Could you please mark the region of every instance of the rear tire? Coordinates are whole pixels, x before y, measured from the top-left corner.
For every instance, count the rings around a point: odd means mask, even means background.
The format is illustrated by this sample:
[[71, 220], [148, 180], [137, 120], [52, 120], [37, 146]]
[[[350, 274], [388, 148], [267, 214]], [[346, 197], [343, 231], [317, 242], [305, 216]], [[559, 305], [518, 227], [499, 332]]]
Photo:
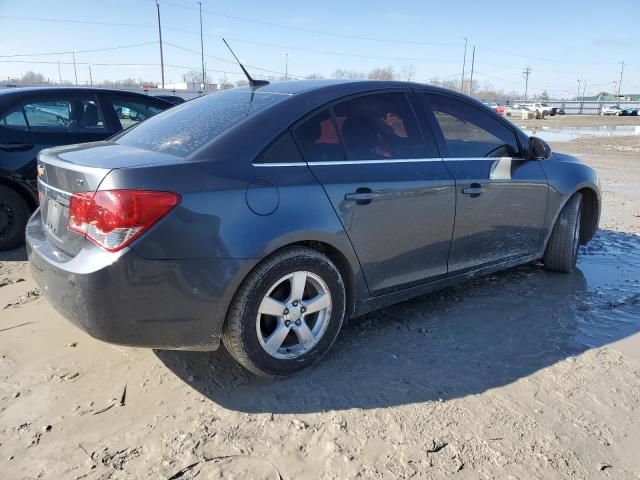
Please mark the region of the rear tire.
[[575, 193], [565, 205], [557, 219], [547, 245], [543, 260], [546, 269], [552, 271], [567, 273], [572, 272], [575, 268], [578, 252], [581, 226], [582, 206], [582, 193]]
[[30, 215], [30, 210], [26, 201], [14, 190], [5, 186], [0, 185], [0, 250], [7, 250], [16, 247], [24, 242], [24, 233], [27, 221]]
[[[339, 270], [327, 256], [315, 250], [304, 247], [291, 247], [278, 252], [264, 260], [250, 273], [239, 288], [230, 306], [222, 337], [224, 345], [237, 362], [254, 374], [270, 377], [286, 376], [312, 365], [323, 357], [335, 341], [345, 316], [345, 287]], [[312, 306], [319, 298], [323, 301]]]

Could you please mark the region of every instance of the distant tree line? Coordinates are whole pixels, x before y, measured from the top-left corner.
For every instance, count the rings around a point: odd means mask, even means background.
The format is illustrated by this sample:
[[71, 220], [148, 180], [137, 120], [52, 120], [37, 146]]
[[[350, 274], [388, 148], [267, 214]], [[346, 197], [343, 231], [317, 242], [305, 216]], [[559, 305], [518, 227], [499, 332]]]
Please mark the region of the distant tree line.
[[[353, 79], [422, 81], [415, 78], [416, 70], [415, 65], [407, 65], [397, 72], [392, 66], [374, 68], [367, 72], [350, 69], [338, 68], [331, 73], [330, 78], [337, 79]], [[522, 97], [521, 92], [498, 89], [488, 82], [481, 83], [475, 79], [472, 85], [467, 77], [464, 82], [462, 90], [465, 94], [470, 94], [477, 99], [489, 101], [515, 99]], [[18, 77], [14, 78], [8, 77], [6, 82], [11, 83], [32, 85], [59, 84], [61, 82], [54, 82], [40, 73], [29, 71]], [[94, 85], [115, 88], [138, 88], [144, 84], [156, 84], [156, 82], [130, 77], [114, 81], [108, 80], [93, 83]], [[461, 91], [461, 79], [452, 77], [442, 78], [436, 76], [430, 78], [426, 83], [456, 91]], [[201, 84], [202, 80], [202, 70], [193, 69], [182, 75], [182, 81], [189, 83]], [[243, 86], [249, 84], [244, 78], [234, 82], [228, 79], [226, 73], [216, 82], [224, 87]], [[257, 76], [255, 77], [273, 81], [293, 80], [282, 76]], [[538, 94], [531, 98], [544, 101], [550, 99], [549, 93], [545, 90]], [[321, 79], [325, 78], [321, 73], [313, 73], [303, 77], [307, 79]], [[206, 72], [205, 77], [205, 83], [214, 83], [213, 77]], [[73, 81], [63, 80], [62, 85], [74, 85]]]

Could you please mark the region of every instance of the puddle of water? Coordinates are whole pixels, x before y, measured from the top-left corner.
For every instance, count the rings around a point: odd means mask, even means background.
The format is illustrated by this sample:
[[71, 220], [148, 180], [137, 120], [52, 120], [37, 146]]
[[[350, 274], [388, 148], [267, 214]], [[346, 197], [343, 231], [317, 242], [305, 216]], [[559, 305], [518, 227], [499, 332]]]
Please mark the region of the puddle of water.
[[601, 126], [564, 127], [548, 126], [533, 127], [529, 126], [520, 126], [521, 129], [531, 136], [536, 136], [541, 138], [548, 142], [565, 142], [582, 137], [606, 137], [629, 136], [640, 136], [640, 125], [608, 126]]

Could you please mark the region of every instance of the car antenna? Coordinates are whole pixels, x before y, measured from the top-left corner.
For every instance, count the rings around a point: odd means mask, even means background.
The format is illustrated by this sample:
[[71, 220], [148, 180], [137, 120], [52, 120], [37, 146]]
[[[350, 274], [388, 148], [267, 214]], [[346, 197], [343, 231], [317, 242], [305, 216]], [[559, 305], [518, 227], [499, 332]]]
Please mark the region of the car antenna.
[[227, 42], [223, 37], [222, 40], [225, 44], [239, 65], [245, 75], [246, 76], [250, 86], [253, 88], [255, 88], [269, 84], [269, 82], [265, 80], [254, 80], [239, 60]]

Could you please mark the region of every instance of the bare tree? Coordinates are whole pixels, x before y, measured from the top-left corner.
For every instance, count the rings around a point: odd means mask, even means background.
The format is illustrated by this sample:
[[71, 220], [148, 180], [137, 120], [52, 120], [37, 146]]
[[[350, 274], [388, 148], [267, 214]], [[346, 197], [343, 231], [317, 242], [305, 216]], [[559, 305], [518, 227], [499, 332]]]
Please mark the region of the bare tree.
[[393, 80], [395, 75], [394, 76], [394, 71], [392, 66], [388, 66], [383, 68], [376, 68], [370, 71], [368, 75], [368, 79], [375, 80]]
[[45, 78], [42, 74], [31, 71], [29, 71], [22, 75], [23, 76], [19, 79], [23, 83], [34, 84], [41, 84], [46, 83], [46, 79]]
[[[183, 75], [183, 81], [187, 83], [194, 83], [198, 84], [202, 83], [202, 71], [193, 69]], [[212, 79], [209, 74], [205, 73], [205, 83], [212, 83]]]
[[416, 70], [415, 65], [411, 64], [409, 65], [405, 65], [402, 70], [402, 77], [404, 81], [412, 81], [415, 76]]
[[331, 77], [335, 79], [364, 79], [365, 77], [364, 73], [353, 70], [337, 69], [332, 73]]

